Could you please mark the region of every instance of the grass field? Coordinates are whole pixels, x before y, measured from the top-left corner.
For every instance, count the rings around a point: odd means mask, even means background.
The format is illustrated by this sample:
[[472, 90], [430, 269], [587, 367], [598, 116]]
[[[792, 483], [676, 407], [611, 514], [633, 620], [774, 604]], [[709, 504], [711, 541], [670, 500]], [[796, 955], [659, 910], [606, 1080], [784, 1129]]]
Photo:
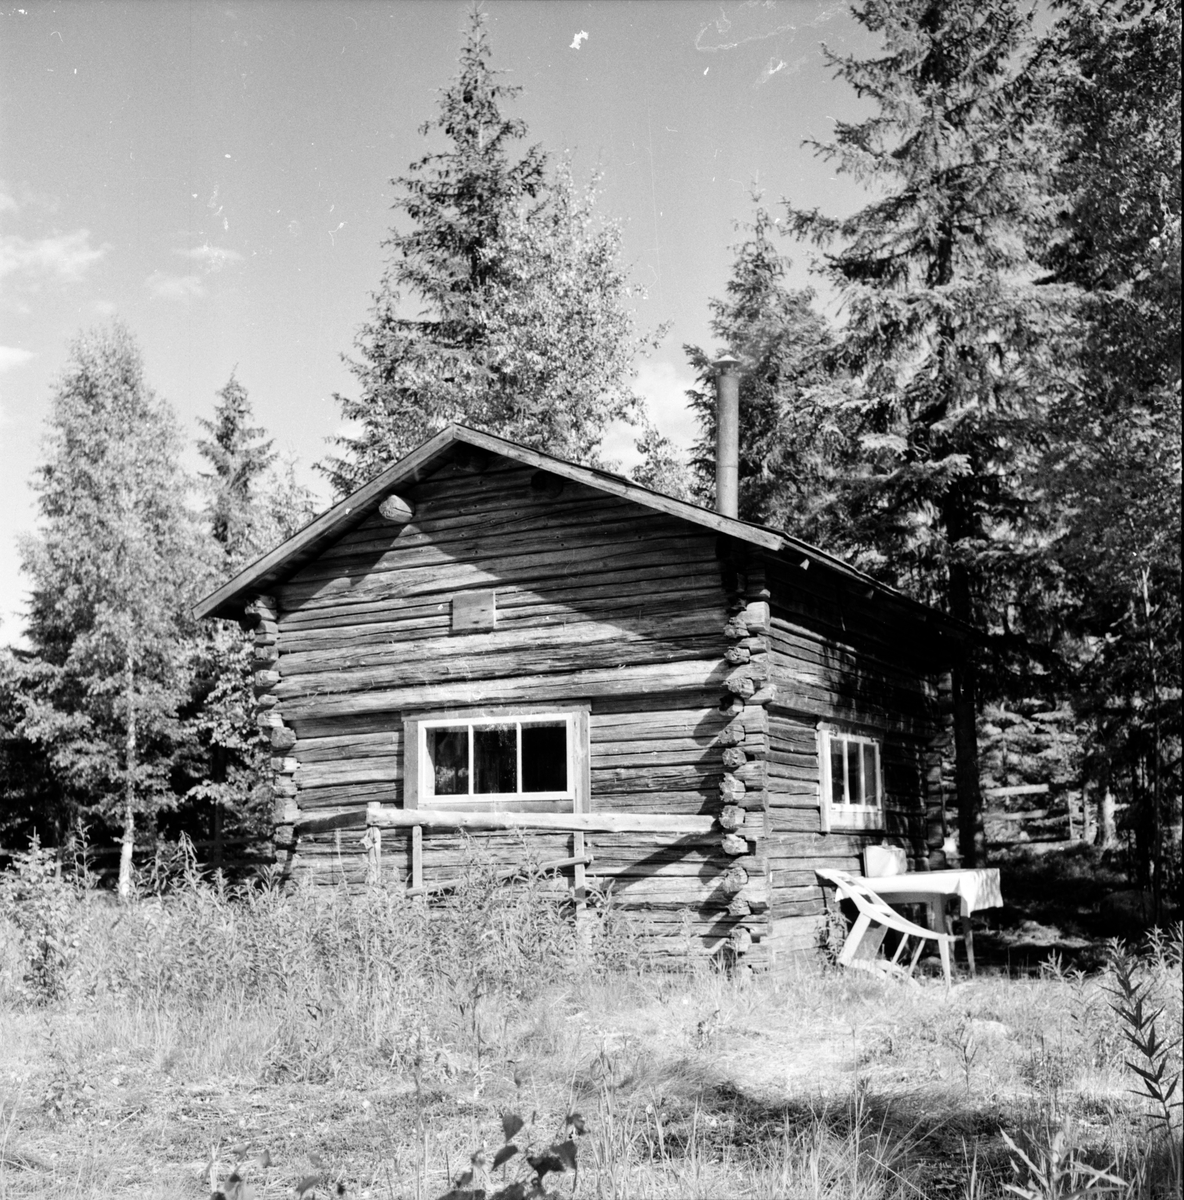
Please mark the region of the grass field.
[[[30, 1197], [255, 1197], [435, 1197], [762, 1198], [1172, 1197], [1181, 1195], [1179, 1094], [1157, 1101], [1180, 1071], [1181, 995], [1179, 932], [1085, 975], [1052, 960], [1039, 972], [1011, 977], [996, 966], [946, 991], [932, 976], [915, 988], [829, 967], [820, 954], [759, 977], [646, 969], [633, 931], [607, 909], [586, 935], [577, 935], [546, 878], [500, 887], [477, 857], [450, 903], [430, 909], [390, 891], [225, 889], [190, 875], [125, 907], [57, 881], [46, 859], [28, 855], [2, 885], [0, 935], [0, 1200]], [[519, 1152], [494, 1167], [508, 1133]]]

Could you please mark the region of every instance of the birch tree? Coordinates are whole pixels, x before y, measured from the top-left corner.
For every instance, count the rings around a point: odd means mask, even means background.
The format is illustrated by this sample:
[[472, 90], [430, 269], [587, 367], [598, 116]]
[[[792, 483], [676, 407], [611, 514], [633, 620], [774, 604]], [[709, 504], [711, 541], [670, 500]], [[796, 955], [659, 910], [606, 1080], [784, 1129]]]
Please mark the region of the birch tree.
[[183, 736], [177, 712], [188, 694], [187, 614], [196, 581], [192, 519], [185, 506], [185, 481], [178, 462], [181, 442], [173, 411], [146, 385], [139, 348], [125, 327], [117, 323], [79, 336], [53, 392], [41, 463], [33, 474], [40, 529], [21, 546], [25, 569], [32, 581], [27, 632], [35, 653], [24, 665], [26, 704], [20, 733], [43, 747], [60, 785], [86, 814], [120, 830], [119, 894], [129, 896], [136, 828], [176, 801], [168, 777]]

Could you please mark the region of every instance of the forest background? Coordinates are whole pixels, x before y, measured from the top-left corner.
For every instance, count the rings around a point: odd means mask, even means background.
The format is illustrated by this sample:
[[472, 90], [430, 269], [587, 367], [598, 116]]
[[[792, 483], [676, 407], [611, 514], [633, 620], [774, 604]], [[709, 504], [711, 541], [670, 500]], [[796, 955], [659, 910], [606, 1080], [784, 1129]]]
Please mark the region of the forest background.
[[[832, 169], [867, 189], [863, 207], [835, 215], [754, 194], [751, 218], [738, 227], [725, 294], [709, 301], [713, 347], [684, 347], [699, 382], [690, 395], [700, 434], [689, 459], [653, 425], [635, 388], [636, 364], [663, 332], [638, 328], [637, 287], [622, 259], [620, 226], [598, 210], [595, 183], [533, 141], [514, 111], [517, 89], [498, 73], [483, 15], [474, 12], [463, 35], [458, 72], [427, 117], [425, 153], [393, 181], [395, 213], [367, 320], [345, 352], [354, 385], [336, 400], [345, 424], [318, 467], [340, 496], [451, 419], [569, 458], [606, 465], [605, 433], [622, 419], [636, 426], [638, 482], [711, 504], [712, 360], [725, 347], [741, 361], [741, 516], [791, 530], [983, 631], [953, 679], [959, 850], [967, 863], [982, 856], [981, 787], [1047, 783], [1076, 789], [1104, 839], [1127, 838], [1135, 880], [1161, 905], [1180, 891], [1180, 4], [1073, 0], [1040, 20], [1012, 0], [869, 3], [852, 9], [876, 52], [831, 58], [836, 89], [853, 88], [867, 113], [813, 148]], [[121, 889], [129, 889], [136, 837], [266, 841], [269, 751], [256, 732], [248, 647], [234, 625], [192, 622], [193, 601], [312, 516], [313, 499], [255, 421], [246, 389], [231, 371], [202, 430], [198, 479], [185, 472], [178, 419], [148, 383], [134, 334], [118, 321], [79, 334], [53, 390], [41, 461], [33, 475], [39, 529], [21, 547], [31, 591], [23, 642], [0, 655], [0, 845], [122, 840]], [[789, 279], [788, 249], [806, 257], [840, 305], [835, 316]]]

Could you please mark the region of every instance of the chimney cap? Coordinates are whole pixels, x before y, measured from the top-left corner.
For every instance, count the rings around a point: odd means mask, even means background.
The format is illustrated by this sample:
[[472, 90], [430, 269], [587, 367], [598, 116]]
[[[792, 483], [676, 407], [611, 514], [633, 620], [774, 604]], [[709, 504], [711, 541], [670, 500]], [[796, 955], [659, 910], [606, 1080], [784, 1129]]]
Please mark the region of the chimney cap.
[[732, 355], [730, 351], [725, 351], [722, 355], [715, 360], [712, 365], [722, 373], [730, 371], [735, 371], [741, 364], [739, 359]]

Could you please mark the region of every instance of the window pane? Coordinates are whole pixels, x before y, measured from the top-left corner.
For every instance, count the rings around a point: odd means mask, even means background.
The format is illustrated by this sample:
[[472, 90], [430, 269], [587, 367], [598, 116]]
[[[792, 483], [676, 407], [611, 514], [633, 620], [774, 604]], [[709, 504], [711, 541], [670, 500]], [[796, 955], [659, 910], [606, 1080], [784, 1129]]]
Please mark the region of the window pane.
[[864, 744], [861, 746], [863, 759], [863, 772], [865, 784], [865, 792], [863, 803], [870, 805], [878, 805], [878, 783], [876, 771], [876, 759], [875, 746], [871, 744]]
[[466, 727], [431, 728], [426, 731], [427, 748], [431, 772], [432, 794], [439, 796], [468, 794], [468, 731]]
[[858, 743], [845, 741], [845, 746], [848, 772], [849, 802], [853, 804], [863, 804], [860, 769], [860, 747]]
[[521, 729], [522, 743], [522, 758], [523, 792], [563, 792], [567, 790], [567, 729], [566, 722], [538, 724], [523, 724]]
[[829, 740], [830, 750], [831, 804], [842, 804], [846, 802], [844, 783], [844, 744], [841, 738], [833, 736]]
[[514, 793], [518, 792], [516, 759], [517, 755], [516, 726], [512, 724], [474, 727], [474, 768], [475, 780], [474, 793], [479, 794]]

